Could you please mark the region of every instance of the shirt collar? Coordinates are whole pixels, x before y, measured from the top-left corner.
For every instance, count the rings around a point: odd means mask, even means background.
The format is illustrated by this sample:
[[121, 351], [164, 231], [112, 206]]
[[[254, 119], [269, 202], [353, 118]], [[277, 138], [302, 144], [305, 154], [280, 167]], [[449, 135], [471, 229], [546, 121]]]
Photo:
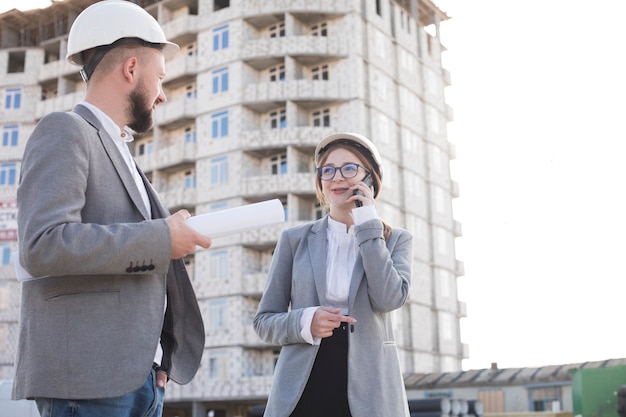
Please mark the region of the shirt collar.
[[346, 233], [346, 224], [340, 222], [335, 220], [328, 216], [328, 224], [329, 232], [338, 236], [344, 236], [348, 235], [353, 236], [354, 234], [354, 225], [351, 225]]
[[131, 142], [135, 139], [132, 134], [128, 128], [120, 129], [118, 125], [105, 113], [100, 109], [94, 105], [85, 101], [80, 102], [80, 104], [86, 107], [93, 112], [98, 119], [102, 125], [104, 129], [115, 141], [126, 142]]

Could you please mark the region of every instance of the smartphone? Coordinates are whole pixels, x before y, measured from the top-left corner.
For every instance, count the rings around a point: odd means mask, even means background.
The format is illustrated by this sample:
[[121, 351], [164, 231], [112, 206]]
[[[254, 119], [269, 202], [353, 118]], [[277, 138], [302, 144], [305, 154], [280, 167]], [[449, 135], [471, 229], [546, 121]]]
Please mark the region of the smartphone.
[[[362, 182], [364, 182], [370, 188], [373, 184], [373, 180], [372, 175], [368, 173], [363, 179]], [[353, 195], [362, 195], [363, 197], [363, 193], [357, 189], [353, 191]], [[362, 202], [359, 200], [355, 200], [355, 204], [357, 208], [362, 206]]]

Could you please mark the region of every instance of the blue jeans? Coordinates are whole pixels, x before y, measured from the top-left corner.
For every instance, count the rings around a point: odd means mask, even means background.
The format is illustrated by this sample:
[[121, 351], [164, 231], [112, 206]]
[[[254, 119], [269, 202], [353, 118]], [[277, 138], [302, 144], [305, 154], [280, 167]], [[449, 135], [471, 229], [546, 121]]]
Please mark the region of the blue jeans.
[[135, 391], [122, 396], [113, 398], [76, 400], [66, 399], [35, 398], [41, 417], [157, 417], [162, 417], [164, 389], [156, 387], [156, 371], [153, 369], [142, 387]]

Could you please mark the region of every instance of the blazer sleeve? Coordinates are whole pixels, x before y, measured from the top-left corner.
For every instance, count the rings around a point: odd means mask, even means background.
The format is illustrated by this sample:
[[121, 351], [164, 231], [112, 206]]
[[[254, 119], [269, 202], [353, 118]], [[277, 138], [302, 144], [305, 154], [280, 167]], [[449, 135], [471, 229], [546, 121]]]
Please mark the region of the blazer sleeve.
[[413, 241], [412, 235], [408, 231], [400, 229], [394, 229], [388, 241], [384, 241], [382, 221], [374, 219], [357, 226], [356, 233], [362, 259], [370, 302], [374, 311], [383, 313], [392, 311], [402, 307], [408, 298], [411, 280]]
[[20, 183], [18, 187], [18, 223], [20, 263], [33, 276], [57, 275], [123, 274], [130, 263], [139, 260], [151, 259], [155, 269], [146, 273], [167, 273], [171, 251], [169, 230], [164, 219], [146, 221], [136, 208], [128, 203], [130, 199], [103, 145], [96, 129], [77, 115], [69, 113], [51, 113], [40, 121], [27, 142], [21, 167]]
[[284, 345], [296, 343], [307, 343], [301, 335], [301, 318], [305, 308], [290, 310], [292, 287], [292, 273], [294, 261], [294, 255], [297, 243], [290, 240], [289, 230], [284, 230], [276, 246], [268, 276], [268, 280], [255, 317], [253, 322], [254, 330], [264, 342], [276, 345]]

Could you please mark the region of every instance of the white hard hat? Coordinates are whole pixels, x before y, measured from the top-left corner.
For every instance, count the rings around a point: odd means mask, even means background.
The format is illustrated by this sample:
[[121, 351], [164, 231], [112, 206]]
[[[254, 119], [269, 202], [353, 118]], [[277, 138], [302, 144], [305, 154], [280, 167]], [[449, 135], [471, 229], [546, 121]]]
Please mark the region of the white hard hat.
[[347, 142], [358, 148], [365, 150], [364, 154], [367, 156], [371, 156], [371, 161], [381, 180], [382, 180], [383, 172], [382, 159], [377, 149], [371, 141], [366, 137], [357, 133], [336, 133], [325, 137], [318, 144], [315, 151], [315, 165], [318, 166], [321, 154], [324, 153], [328, 146], [336, 142]]
[[[113, 47], [115, 43], [136, 43], [162, 50], [166, 58], [176, 53], [179, 49], [178, 45], [168, 41], [161, 27], [154, 17], [141, 7], [127, 0], [103, 0], [88, 7], [80, 13], [73, 23], [69, 33], [66, 60], [72, 64], [81, 66], [90, 64], [83, 61], [83, 52], [96, 47]], [[97, 63], [89, 70], [87, 76], [94, 70]], [[105, 51], [98, 59], [98, 62], [104, 55]]]

